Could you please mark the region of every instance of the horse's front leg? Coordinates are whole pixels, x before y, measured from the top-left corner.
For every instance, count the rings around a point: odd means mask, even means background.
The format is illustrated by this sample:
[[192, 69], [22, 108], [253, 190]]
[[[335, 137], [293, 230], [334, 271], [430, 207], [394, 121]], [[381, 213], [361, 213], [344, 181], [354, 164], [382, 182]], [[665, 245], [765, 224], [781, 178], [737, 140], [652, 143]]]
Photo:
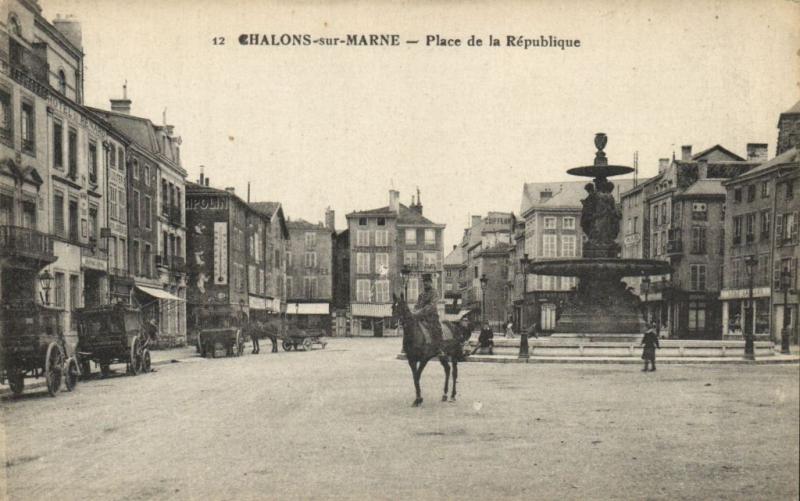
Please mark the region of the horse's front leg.
[[421, 391], [419, 381], [419, 374], [417, 366], [417, 362], [410, 359], [409, 358], [408, 363], [411, 370], [416, 393], [416, 397], [412, 405], [416, 407], [420, 405], [422, 401], [421, 395]]
[[438, 358], [444, 369], [445, 373], [444, 389], [443, 390], [442, 401], [447, 401], [448, 387], [450, 375], [450, 365], [448, 361], [446, 356], [442, 356]]
[[453, 368], [452, 377], [453, 381], [452, 386], [452, 391], [450, 401], [456, 401], [456, 388], [458, 372], [457, 365], [458, 367], [458, 362], [454, 357], [453, 362]]

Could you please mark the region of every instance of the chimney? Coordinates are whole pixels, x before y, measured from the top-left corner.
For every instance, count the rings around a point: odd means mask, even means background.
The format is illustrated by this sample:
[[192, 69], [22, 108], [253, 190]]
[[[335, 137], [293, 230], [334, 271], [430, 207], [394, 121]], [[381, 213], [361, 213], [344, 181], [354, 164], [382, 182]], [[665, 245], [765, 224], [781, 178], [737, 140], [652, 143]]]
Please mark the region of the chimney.
[[659, 164], [658, 173], [660, 174], [664, 173], [667, 169], [670, 161], [669, 158], [660, 158], [659, 160]]
[[328, 207], [327, 206], [325, 213], [325, 226], [329, 231], [335, 231], [335, 211]]
[[746, 147], [747, 153], [747, 160], [755, 162], [763, 162], [767, 161], [768, 153], [768, 145], [764, 143], [748, 143]]
[[235, 188], [233, 187], [226, 187], [225, 190], [226, 191], [232, 194], [235, 194]]
[[208, 187], [210, 182], [210, 178], [206, 177], [205, 178], [205, 187]]
[[706, 159], [700, 159], [698, 162], [698, 180], [706, 179], [708, 175], [708, 163]]
[[396, 190], [389, 190], [389, 210], [395, 213], [399, 213], [399, 192]]
[[412, 204], [410, 208], [412, 210], [417, 213], [417, 214], [422, 215], [422, 209], [423, 207], [421, 203], [421, 197], [420, 193], [419, 188], [417, 188], [417, 192], [416, 199], [415, 199], [412, 194]]
[[130, 114], [131, 108], [131, 100], [127, 96], [127, 81], [124, 82], [123, 89], [123, 95], [122, 99], [110, 99], [111, 109], [113, 111], [125, 114]]
[[690, 145], [683, 145], [681, 148], [681, 160], [684, 161], [690, 161], [692, 156], [692, 146]]
[[55, 20], [53, 20], [53, 26], [74, 46], [80, 50], [83, 51], [82, 42], [82, 31], [80, 22], [72, 15], [68, 15], [64, 17], [57, 16]]
[[549, 188], [546, 188], [546, 189], [540, 192], [540, 202], [548, 200], [552, 197], [553, 193], [552, 192]]
[[473, 227], [477, 226], [481, 224], [482, 218], [480, 215], [472, 215], [471, 218], [471, 226]]

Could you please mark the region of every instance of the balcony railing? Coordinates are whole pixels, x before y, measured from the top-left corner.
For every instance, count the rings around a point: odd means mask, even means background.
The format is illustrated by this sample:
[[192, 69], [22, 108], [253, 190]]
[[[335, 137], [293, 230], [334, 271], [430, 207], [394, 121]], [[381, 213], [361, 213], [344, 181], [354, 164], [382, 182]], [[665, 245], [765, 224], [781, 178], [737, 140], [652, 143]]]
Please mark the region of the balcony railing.
[[49, 66], [46, 60], [9, 37], [9, 64], [11, 77], [25, 87], [43, 97], [47, 97], [49, 93], [48, 88], [48, 84]]
[[0, 256], [20, 257], [39, 260], [49, 262], [55, 262], [53, 239], [50, 235], [32, 229], [13, 226], [0, 226]]

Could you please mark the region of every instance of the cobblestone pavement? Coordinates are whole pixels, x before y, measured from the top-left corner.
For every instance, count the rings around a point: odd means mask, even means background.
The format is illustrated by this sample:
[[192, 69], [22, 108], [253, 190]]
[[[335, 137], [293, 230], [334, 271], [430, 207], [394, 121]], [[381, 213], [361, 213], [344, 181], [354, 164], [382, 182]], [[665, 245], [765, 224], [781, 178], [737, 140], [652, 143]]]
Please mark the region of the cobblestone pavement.
[[194, 358], [158, 367], [154, 374], [93, 380], [51, 399], [41, 388], [16, 399], [5, 396], [0, 404], [0, 455], [5, 455], [0, 498], [15, 500], [42, 499], [283, 499], [797, 499], [800, 444], [799, 366], [664, 366], [654, 373], [642, 373], [636, 365], [460, 364], [459, 398], [454, 404], [439, 402], [444, 373], [438, 363], [431, 363], [423, 375], [424, 405], [420, 408], [409, 407], [415, 395], [407, 363], [396, 360], [400, 339], [333, 339], [325, 350], [271, 354], [266, 342], [261, 355], [209, 360]]

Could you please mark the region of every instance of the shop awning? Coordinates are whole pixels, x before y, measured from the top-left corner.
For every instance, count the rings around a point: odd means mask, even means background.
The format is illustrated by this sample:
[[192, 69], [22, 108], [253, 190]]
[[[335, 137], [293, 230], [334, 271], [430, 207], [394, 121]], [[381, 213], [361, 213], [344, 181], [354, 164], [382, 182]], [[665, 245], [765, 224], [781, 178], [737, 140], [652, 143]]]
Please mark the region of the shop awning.
[[182, 299], [168, 292], [161, 289], [150, 287], [136, 285], [136, 288], [145, 293], [153, 297], [158, 299], [171, 300], [183, 301]]
[[351, 312], [353, 317], [364, 317], [387, 318], [392, 316], [392, 308], [391, 304], [369, 304], [353, 303], [351, 306]]
[[329, 303], [287, 303], [286, 313], [289, 315], [329, 315]]

